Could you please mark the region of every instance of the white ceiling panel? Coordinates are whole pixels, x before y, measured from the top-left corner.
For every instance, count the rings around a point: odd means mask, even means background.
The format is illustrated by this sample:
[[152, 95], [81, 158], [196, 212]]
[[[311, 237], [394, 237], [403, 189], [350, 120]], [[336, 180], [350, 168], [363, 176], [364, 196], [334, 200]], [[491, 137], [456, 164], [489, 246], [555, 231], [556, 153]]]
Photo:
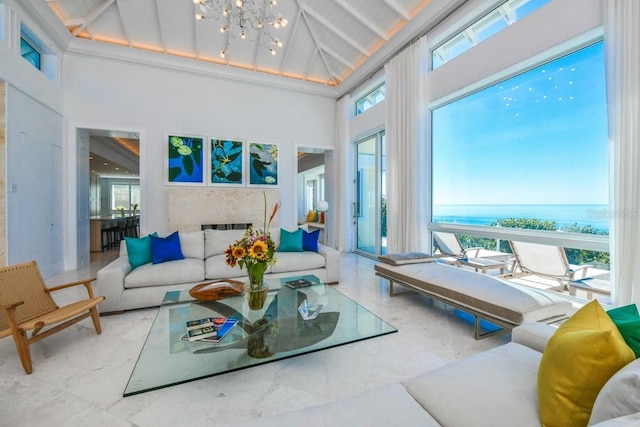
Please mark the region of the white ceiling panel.
[[[326, 85], [337, 85], [362, 64], [400, 28], [428, 4], [428, 0], [279, 0], [272, 10], [290, 21], [287, 26], [279, 30], [271, 30], [272, 35], [280, 39], [284, 45], [281, 49], [269, 44], [269, 39], [255, 30], [250, 30], [246, 41], [240, 38], [238, 28], [229, 40], [226, 59], [220, 58], [220, 52], [225, 48], [229, 35], [220, 33], [222, 21], [210, 20], [196, 21], [195, 16], [198, 6], [191, 0], [54, 0], [46, 2], [73, 36], [163, 53], [167, 57], [192, 58], [198, 60], [218, 63], [249, 70], [316, 82]], [[275, 56], [268, 51], [269, 46], [276, 50]], [[24, 0], [32, 3], [43, 0]]]

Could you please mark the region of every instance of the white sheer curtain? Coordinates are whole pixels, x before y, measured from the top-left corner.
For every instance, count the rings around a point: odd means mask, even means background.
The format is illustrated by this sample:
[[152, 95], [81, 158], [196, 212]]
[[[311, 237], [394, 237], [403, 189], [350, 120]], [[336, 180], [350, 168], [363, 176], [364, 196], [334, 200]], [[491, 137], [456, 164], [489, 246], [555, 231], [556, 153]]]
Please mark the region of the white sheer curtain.
[[633, 303], [640, 304], [640, 101], [640, 2], [636, 0], [604, 0], [604, 38], [606, 65], [608, 113], [609, 126], [611, 222], [610, 244], [613, 296], [614, 305], [622, 305]]
[[427, 98], [426, 87], [426, 76], [428, 68], [428, 52], [426, 36], [412, 44], [390, 61], [385, 67], [386, 89], [386, 129], [388, 193], [387, 210], [388, 252], [430, 251], [431, 245], [427, 238], [427, 227], [430, 185], [428, 181], [430, 174], [426, 173], [430, 164], [426, 139], [425, 123], [427, 122], [425, 102]]
[[353, 164], [349, 137], [350, 131], [350, 111], [351, 101], [349, 95], [346, 95], [338, 101], [336, 107], [336, 152], [335, 171], [334, 176], [337, 177], [335, 188], [335, 207], [329, 207], [336, 217], [334, 234], [335, 240], [335, 247], [341, 252], [350, 251], [352, 247], [351, 207], [350, 203], [351, 199], [350, 194], [353, 187]]

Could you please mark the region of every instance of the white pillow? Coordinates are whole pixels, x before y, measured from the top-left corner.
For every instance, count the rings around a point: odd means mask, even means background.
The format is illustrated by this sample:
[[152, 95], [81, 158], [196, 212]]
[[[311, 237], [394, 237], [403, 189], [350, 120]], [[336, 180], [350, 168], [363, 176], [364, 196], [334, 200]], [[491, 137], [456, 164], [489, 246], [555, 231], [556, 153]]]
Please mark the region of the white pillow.
[[594, 403], [588, 425], [595, 424], [599, 422], [640, 412], [640, 359], [636, 359], [621, 369], [608, 380], [600, 391]]
[[206, 258], [216, 255], [223, 254], [229, 245], [242, 238], [246, 230], [240, 229], [225, 230], [209, 229], [205, 229], [205, 248], [204, 253]]

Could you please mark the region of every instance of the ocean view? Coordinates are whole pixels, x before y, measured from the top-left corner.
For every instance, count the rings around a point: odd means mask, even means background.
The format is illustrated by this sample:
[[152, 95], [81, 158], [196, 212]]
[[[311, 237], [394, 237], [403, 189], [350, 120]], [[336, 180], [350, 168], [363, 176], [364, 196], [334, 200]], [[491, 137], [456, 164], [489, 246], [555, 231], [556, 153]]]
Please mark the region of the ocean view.
[[590, 225], [599, 230], [608, 232], [610, 216], [608, 205], [583, 205], [578, 205], [434, 205], [433, 212], [433, 222], [475, 225], [490, 225], [498, 219], [517, 218], [533, 218], [541, 220], [548, 220], [556, 222], [560, 230], [567, 226], [575, 224], [579, 226]]

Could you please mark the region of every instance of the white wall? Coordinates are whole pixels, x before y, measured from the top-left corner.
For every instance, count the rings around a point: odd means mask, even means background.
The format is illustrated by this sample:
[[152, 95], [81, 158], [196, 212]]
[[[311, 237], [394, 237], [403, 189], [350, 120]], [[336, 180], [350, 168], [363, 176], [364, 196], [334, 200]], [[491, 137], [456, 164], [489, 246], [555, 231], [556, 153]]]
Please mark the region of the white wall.
[[19, 24], [21, 16], [20, 11], [10, 7], [5, 9], [5, 24], [2, 28], [4, 32], [0, 40], [0, 79], [7, 83], [6, 110], [6, 142], [7, 160], [6, 177], [2, 177], [7, 193], [7, 217], [6, 221], [7, 243], [6, 251], [8, 264], [32, 260], [37, 260], [43, 275], [47, 277], [64, 269], [63, 239], [66, 234], [63, 200], [64, 174], [62, 166], [64, 153], [63, 138], [64, 133], [62, 112], [63, 100], [61, 88], [37, 70], [19, 55], [17, 47], [11, 44], [19, 40]]
[[165, 132], [170, 132], [272, 143], [279, 143], [279, 178], [282, 206], [280, 213], [280, 225], [287, 227], [296, 225], [294, 163], [297, 159], [295, 149], [296, 145], [333, 149], [334, 142], [335, 98], [291, 92], [254, 84], [248, 84], [197, 75], [94, 58], [66, 55], [62, 76], [65, 104], [65, 116], [69, 121], [68, 144], [73, 145], [76, 140], [73, 129], [84, 128], [140, 131], [141, 166], [141, 228], [143, 233], [167, 229], [167, 187], [164, 183]]

